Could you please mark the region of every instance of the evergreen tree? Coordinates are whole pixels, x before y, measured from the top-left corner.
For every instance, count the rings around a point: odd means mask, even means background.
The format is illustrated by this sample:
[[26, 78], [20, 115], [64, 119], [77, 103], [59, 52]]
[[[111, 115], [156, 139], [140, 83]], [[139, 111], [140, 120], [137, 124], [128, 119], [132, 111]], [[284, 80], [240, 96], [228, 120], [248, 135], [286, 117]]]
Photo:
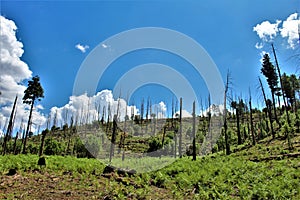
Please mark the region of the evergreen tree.
[[277, 123], [278, 121], [275, 103], [275, 94], [278, 90], [278, 76], [276, 72], [276, 70], [273, 64], [271, 63], [270, 58], [268, 54], [265, 54], [263, 57], [263, 61], [262, 65], [261, 72], [266, 78], [271, 92], [272, 98], [272, 103], [274, 112], [274, 116]]
[[31, 106], [28, 120], [27, 127], [24, 140], [23, 147], [23, 153], [26, 153], [26, 145], [27, 137], [28, 137], [31, 124], [32, 113], [34, 104], [36, 100], [40, 100], [39, 101], [44, 97], [44, 91], [40, 83], [40, 79], [37, 75], [30, 80], [28, 82], [28, 86], [26, 90], [24, 92], [23, 103], [28, 104]]

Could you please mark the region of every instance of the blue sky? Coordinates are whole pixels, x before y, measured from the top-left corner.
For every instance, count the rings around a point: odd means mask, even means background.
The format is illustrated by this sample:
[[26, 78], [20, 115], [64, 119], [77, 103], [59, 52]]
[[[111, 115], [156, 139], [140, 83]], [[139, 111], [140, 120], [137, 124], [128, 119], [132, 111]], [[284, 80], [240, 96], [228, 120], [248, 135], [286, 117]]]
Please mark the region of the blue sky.
[[[249, 86], [255, 94], [261, 67], [260, 60], [262, 51], [272, 52], [268, 43], [262, 49], [258, 49], [254, 46], [261, 40], [252, 28], [266, 20], [275, 23], [277, 19], [284, 21], [293, 13], [299, 12], [300, 0], [233, 1], [235, 0], [223, 1], [219, 0], [207, 1], [123, 1], [1, 1], [1, 15], [8, 19], [13, 20], [17, 27], [17, 39], [23, 43], [24, 55], [20, 58], [27, 64], [34, 75], [39, 75], [45, 91], [45, 97], [41, 103], [45, 108], [43, 112], [48, 113], [53, 106], [61, 107], [68, 103], [71, 96], [76, 75], [83, 61], [95, 47], [108, 38], [123, 31], [144, 27], [159, 27], [171, 29], [182, 33], [194, 39], [207, 51], [217, 66], [223, 79], [225, 80], [227, 69], [231, 71], [233, 93], [247, 95]], [[98, 86], [98, 91], [105, 89], [113, 89], [114, 85], [123, 74], [132, 67], [149, 62], [163, 63], [178, 69], [190, 80], [195, 88], [203, 94], [203, 98], [207, 98], [208, 92], [203, 79], [193, 76], [193, 71], [188, 63], [171, 53], [148, 49], [129, 53], [123, 56], [110, 66]], [[285, 38], [277, 37], [274, 41], [278, 54], [279, 61], [283, 71], [290, 73], [296, 72], [297, 62], [289, 58], [300, 50], [288, 48], [288, 44]], [[148, 85], [138, 89], [132, 97], [130, 102], [137, 101], [150, 95], [155, 97], [157, 103], [161, 100], [165, 100], [172, 96], [169, 90], [158, 85]], [[78, 44], [89, 46], [84, 53], [74, 46]], [[27, 80], [22, 80], [26, 84]]]

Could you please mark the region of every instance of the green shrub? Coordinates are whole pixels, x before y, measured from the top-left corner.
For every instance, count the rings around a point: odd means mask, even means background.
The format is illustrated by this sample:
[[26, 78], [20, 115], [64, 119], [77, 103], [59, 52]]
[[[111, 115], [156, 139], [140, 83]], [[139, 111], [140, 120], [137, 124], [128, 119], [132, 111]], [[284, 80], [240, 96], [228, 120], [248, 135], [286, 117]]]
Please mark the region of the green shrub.
[[63, 153], [64, 149], [62, 143], [61, 143], [56, 140], [51, 138], [47, 138], [45, 141], [45, 149], [44, 151], [45, 155], [61, 155]]
[[148, 152], [153, 152], [158, 150], [162, 148], [162, 142], [158, 139], [160, 138], [155, 137], [151, 137], [149, 141], [149, 145]]

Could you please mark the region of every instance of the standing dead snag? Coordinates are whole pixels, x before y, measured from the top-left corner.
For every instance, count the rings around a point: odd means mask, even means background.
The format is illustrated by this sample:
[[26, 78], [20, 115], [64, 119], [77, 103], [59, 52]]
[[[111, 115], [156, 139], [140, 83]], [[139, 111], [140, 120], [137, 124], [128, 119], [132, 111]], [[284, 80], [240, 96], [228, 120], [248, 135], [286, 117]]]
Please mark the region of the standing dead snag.
[[140, 122], [141, 130], [141, 134], [143, 134], [143, 128], [144, 114], [144, 97], [141, 102], [141, 106], [140, 110], [141, 108], [140, 115]]
[[252, 137], [252, 144], [254, 145], [256, 144], [254, 132], [253, 120], [252, 113], [252, 105], [251, 92], [249, 87], [249, 104], [250, 120], [251, 133]]
[[109, 161], [111, 164], [112, 158], [114, 155], [114, 149], [116, 140], [117, 124], [117, 116], [115, 113], [113, 120], [113, 125], [112, 136], [111, 141], [110, 154]]
[[[284, 130], [289, 129], [290, 126], [291, 128], [291, 123], [290, 121], [289, 114], [286, 101], [285, 95], [283, 87], [283, 83], [280, 70], [276, 54], [274, 47], [273, 43], [272, 45], [271, 43], [273, 52], [275, 58], [276, 66], [278, 73], [280, 82], [281, 90], [283, 98], [284, 104], [288, 126], [288, 127], [283, 128], [286, 129]], [[290, 134], [288, 130], [286, 131], [284, 132], [286, 132], [286, 136], [288, 140], [289, 149], [293, 149], [292, 143], [290, 139]]]
[[182, 158], [182, 98], [180, 98], [180, 107], [179, 122], [179, 150], [178, 148], [179, 152], [179, 157]]
[[239, 100], [237, 101], [233, 101], [231, 102], [231, 106], [234, 110], [235, 108], [236, 114], [236, 119], [237, 133], [238, 141], [238, 145], [241, 145], [242, 143], [242, 137], [240, 127], [240, 116], [243, 111], [244, 107], [244, 105], [243, 100], [239, 98]]
[[162, 143], [162, 150], [164, 147], [164, 143], [166, 132], [166, 128], [168, 127], [164, 126], [163, 128], [163, 132]]
[[213, 149], [213, 145], [211, 141], [212, 141], [212, 134], [209, 134], [211, 122], [212, 111], [211, 104], [211, 99], [210, 94], [209, 92], [208, 99], [208, 110], [209, 110], [208, 114], [208, 118], [207, 129], [208, 133], [210, 136], [210, 147], [211, 151]]
[[8, 126], [6, 133], [4, 137], [3, 148], [2, 146], [3, 151], [2, 154], [4, 155], [6, 154], [7, 142], [10, 140], [12, 131], [13, 129], [14, 124], [15, 114], [17, 99], [18, 98], [16, 95], [12, 110], [9, 121]]
[[226, 103], [227, 99], [227, 94], [229, 86], [229, 72], [227, 72], [226, 82], [224, 96], [224, 114], [223, 112], [224, 118], [224, 126], [223, 124], [224, 129], [225, 143], [226, 155], [229, 155], [230, 153], [230, 145], [228, 140], [227, 127], [228, 129], [227, 124], [227, 111], [226, 107], [227, 101]]
[[[267, 114], [269, 118], [271, 131], [272, 137], [275, 138], [275, 133], [273, 128], [272, 119], [271, 109], [267, 100], [264, 89], [261, 79], [259, 77], [259, 81], [262, 92], [264, 99], [267, 111]], [[267, 120], [266, 123], [268, 124]]]
[[196, 126], [195, 128], [196, 121], [195, 106], [195, 100], [193, 103], [193, 126], [192, 130], [193, 136], [193, 161], [196, 161]]
[[108, 131], [110, 127], [110, 119], [111, 111], [110, 102], [108, 105], [108, 109], [107, 113], [108, 111], [107, 115], [106, 130], [106, 136], [108, 133]]
[[148, 97], [146, 107], [146, 128], [145, 132], [146, 136], [148, 133], [148, 129], [149, 115], [150, 101], [150, 97]]

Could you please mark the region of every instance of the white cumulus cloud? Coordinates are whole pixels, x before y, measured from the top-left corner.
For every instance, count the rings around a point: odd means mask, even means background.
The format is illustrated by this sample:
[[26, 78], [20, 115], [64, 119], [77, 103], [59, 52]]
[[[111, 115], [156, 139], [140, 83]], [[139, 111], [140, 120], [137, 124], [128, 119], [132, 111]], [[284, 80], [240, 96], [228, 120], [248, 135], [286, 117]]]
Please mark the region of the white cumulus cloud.
[[[190, 113], [186, 110], [182, 110], [182, 118], [189, 118], [193, 117], [191, 113]], [[177, 111], [174, 115], [173, 117], [176, 117], [180, 115], [180, 111]]]
[[[116, 114], [118, 114], [118, 119], [122, 122], [125, 118], [126, 113], [130, 118], [131, 114], [136, 115], [138, 111], [135, 106], [128, 106], [124, 99], [114, 99], [113, 96], [112, 91], [108, 90], [102, 90], [95, 95], [90, 97], [85, 94], [78, 96], [72, 96], [69, 98], [69, 102], [65, 105], [61, 107], [53, 107], [51, 110], [51, 125], [55, 123], [56, 126], [60, 126], [66, 123], [70, 124], [72, 117], [73, 119], [73, 123], [77, 123], [78, 125], [82, 124], [91, 123], [92, 121], [104, 119], [106, 122], [109, 112], [110, 114], [110, 120]], [[108, 110], [110, 107], [110, 112]]]
[[287, 38], [288, 42], [290, 48], [294, 49], [297, 43], [299, 43], [299, 36], [298, 29], [300, 25], [300, 19], [298, 19], [298, 15], [297, 13], [293, 13], [295, 14], [291, 14], [284, 22], [283, 20], [282, 28], [280, 28], [280, 33], [283, 38]]
[[15, 24], [12, 20], [7, 19], [0, 15], [0, 72], [1, 70], [0, 77], [0, 93], [1, 91], [0, 105], [13, 102], [15, 95], [23, 93], [25, 87], [19, 83], [20, 82], [31, 77], [33, 73], [29, 69], [27, 64], [21, 60], [21, 56], [22, 56], [24, 52], [23, 48], [23, 44], [17, 40], [16, 36], [16, 32], [17, 28]]
[[213, 104], [209, 107], [211, 108], [208, 108], [199, 114], [201, 115], [208, 116], [209, 111], [210, 112], [212, 116], [219, 116], [223, 114], [224, 112], [224, 105], [215, 105]]
[[153, 113], [157, 115], [155, 116], [158, 118], [165, 118], [167, 116], [166, 111], [167, 113], [167, 108], [166, 104], [162, 101], [157, 104], [155, 104], [151, 107], [153, 107]]
[[[20, 60], [24, 52], [23, 48], [23, 44], [17, 39], [16, 35], [17, 27], [14, 21], [8, 19], [0, 15], [0, 73], [0, 111], [1, 129], [5, 132], [7, 127], [6, 120], [7, 122], [12, 110], [14, 100], [17, 94], [18, 97], [17, 106], [17, 111], [15, 124], [15, 128], [19, 127], [23, 118], [24, 122], [28, 119], [29, 111], [29, 105], [23, 104], [22, 99], [26, 87], [21, 83], [32, 77], [32, 72], [24, 61]], [[40, 112], [40, 107], [38, 108], [34, 108], [33, 115], [33, 125], [31, 130], [34, 131], [38, 125], [42, 125], [45, 121], [45, 117]]]
[[269, 21], [265, 21], [260, 24], [257, 24], [253, 29], [253, 31], [255, 31], [259, 37], [261, 39], [265, 42], [267, 42], [275, 38], [279, 30], [279, 28], [278, 27], [281, 22], [281, 20], [277, 20], [276, 23], [270, 23]]
[[78, 44], [74, 46], [76, 47], [74, 48], [76, 48], [82, 52], [83, 53], [87, 52], [85, 51], [90, 47], [87, 45]]
[[257, 34], [261, 40], [261, 42], [257, 42], [255, 46], [258, 50], [263, 48], [265, 43], [273, 41], [278, 35], [281, 39], [287, 39], [288, 47], [294, 49], [299, 42], [300, 21], [299, 17], [297, 13], [296, 13], [289, 15], [286, 20], [276, 20], [276, 23], [272, 23], [268, 21], [265, 21], [253, 27], [253, 31], [257, 33]]

